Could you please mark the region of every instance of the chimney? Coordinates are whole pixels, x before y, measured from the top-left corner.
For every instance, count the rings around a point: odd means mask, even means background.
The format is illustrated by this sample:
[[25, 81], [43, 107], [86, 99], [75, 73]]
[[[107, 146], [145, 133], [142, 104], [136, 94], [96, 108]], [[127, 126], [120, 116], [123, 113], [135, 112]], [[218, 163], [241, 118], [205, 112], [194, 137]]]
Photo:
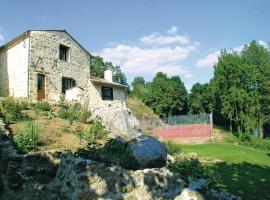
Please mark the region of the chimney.
[[106, 70], [104, 73], [104, 79], [110, 82], [113, 82], [112, 73], [112, 71], [110, 70]]

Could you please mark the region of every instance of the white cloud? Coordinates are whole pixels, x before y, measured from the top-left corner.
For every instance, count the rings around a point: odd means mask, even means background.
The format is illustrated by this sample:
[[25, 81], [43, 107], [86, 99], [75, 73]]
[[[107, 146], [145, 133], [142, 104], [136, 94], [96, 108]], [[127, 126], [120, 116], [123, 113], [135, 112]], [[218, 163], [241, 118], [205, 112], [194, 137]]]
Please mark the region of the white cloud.
[[163, 71], [169, 75], [174, 75], [178, 74], [183, 75], [187, 75], [189, 79], [191, 76], [189, 71], [179, 64], [179, 62], [187, 57], [191, 52], [196, 50], [196, 47], [192, 46], [182, 47], [178, 46], [174, 47], [150, 48], [145, 48], [136, 46], [132, 46], [123, 44], [118, 44], [117, 46], [109, 48], [102, 49], [98, 54], [106, 60], [112, 61], [114, 64], [122, 66], [123, 70], [127, 73], [131, 74], [135, 73], [136, 74], [150, 74], [152, 75], [159, 71]]
[[260, 40], [259, 43], [261, 45], [268, 49], [270, 48], [270, 47], [269, 43], [268, 43], [264, 41]]
[[[220, 51], [217, 51], [213, 52], [209, 54], [204, 58], [203, 59], [199, 59], [196, 63], [196, 66], [199, 68], [210, 67], [212, 67], [217, 63], [218, 59], [219, 55], [220, 57]], [[229, 51], [229, 52], [233, 52], [240, 53], [243, 49], [245, 45], [241, 45], [241, 46], [236, 47]], [[260, 40], [259, 43], [260, 44], [266, 48], [269, 48], [269, 44], [268, 44], [265, 42]]]
[[159, 33], [152, 33], [152, 34], [138, 39], [138, 41], [132, 44], [127, 44], [122, 42], [105, 48], [95, 53], [95, 55], [98, 55], [104, 58], [105, 60], [110, 61], [114, 64], [121, 66], [124, 72], [132, 76], [136, 76], [141, 75], [146, 76], [148, 75], [153, 76], [156, 72], [161, 71], [171, 76], [176, 75], [180, 75], [188, 79], [193, 77], [189, 69], [188, 69], [180, 63], [189, 56], [192, 52], [196, 51], [198, 44], [194, 42], [190, 41], [190, 39], [180, 35], [170, 36], [165, 34], [163, 35]]
[[207, 67], [211, 67], [215, 65], [218, 60], [219, 54], [220, 56], [220, 51], [215, 51], [215, 52], [208, 54], [205, 58], [201, 59], [198, 60], [196, 64], [196, 66], [200, 68]]
[[0, 26], [0, 42], [2, 42], [6, 39], [5, 38], [2, 32], [2, 28]]
[[186, 36], [181, 35], [167, 36], [162, 35], [159, 33], [152, 33], [151, 35], [145, 36], [141, 38], [140, 39], [141, 42], [146, 45], [162, 45], [177, 44], [181, 44], [183, 45], [188, 44], [190, 43], [190, 39]]
[[175, 26], [173, 26], [165, 32], [169, 33], [167, 34], [174, 34], [178, 32], [178, 28]]
[[4, 41], [5, 39], [2, 33], [0, 33], [0, 42]]

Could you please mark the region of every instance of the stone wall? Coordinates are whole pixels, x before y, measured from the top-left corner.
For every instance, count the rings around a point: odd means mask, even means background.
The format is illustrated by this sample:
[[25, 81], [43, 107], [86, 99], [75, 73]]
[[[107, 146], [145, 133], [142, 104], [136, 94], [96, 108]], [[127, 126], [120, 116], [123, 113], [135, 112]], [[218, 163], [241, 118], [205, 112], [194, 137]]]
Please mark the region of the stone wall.
[[[88, 54], [64, 31], [31, 31], [30, 38], [31, 39], [30, 46], [29, 70], [30, 94], [30, 99], [35, 100], [37, 99], [37, 74], [41, 73], [45, 74], [46, 78], [46, 85], [45, 89], [46, 99], [54, 101], [54, 100], [59, 101], [59, 96], [62, 92], [62, 77], [66, 77], [75, 79], [77, 86], [85, 89], [85, 94], [88, 95], [88, 84], [90, 76], [89, 60], [90, 58]], [[63, 61], [59, 59], [59, 48], [60, 44], [64, 45], [70, 48], [70, 56], [69, 61]]]

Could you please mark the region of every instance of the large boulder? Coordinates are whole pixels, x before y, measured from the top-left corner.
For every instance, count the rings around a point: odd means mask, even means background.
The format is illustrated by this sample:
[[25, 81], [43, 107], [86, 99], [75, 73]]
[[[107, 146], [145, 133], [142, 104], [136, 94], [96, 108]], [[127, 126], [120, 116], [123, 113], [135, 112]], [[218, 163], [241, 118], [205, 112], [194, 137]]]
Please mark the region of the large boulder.
[[166, 165], [167, 155], [166, 149], [163, 144], [162, 144], [155, 138], [150, 136], [142, 135], [133, 140], [129, 143], [132, 155], [137, 162], [140, 168], [151, 168], [158, 167], [158, 168], [162, 167]]
[[91, 107], [89, 108], [91, 111], [94, 117], [102, 119], [102, 121], [106, 126], [110, 128], [112, 132], [118, 132], [124, 135], [132, 137], [136, 137], [141, 135], [141, 126], [139, 121], [135, 116], [130, 109], [125, 106], [115, 105], [106, 105], [108, 106], [98, 107]]

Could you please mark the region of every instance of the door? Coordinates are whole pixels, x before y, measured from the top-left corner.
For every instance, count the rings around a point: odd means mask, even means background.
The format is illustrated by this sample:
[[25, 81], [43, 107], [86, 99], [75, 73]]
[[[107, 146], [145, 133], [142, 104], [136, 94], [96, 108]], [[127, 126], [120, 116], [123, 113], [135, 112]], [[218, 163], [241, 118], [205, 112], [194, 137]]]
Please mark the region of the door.
[[38, 74], [37, 79], [37, 88], [38, 100], [42, 100], [45, 99], [45, 75], [41, 74]]

